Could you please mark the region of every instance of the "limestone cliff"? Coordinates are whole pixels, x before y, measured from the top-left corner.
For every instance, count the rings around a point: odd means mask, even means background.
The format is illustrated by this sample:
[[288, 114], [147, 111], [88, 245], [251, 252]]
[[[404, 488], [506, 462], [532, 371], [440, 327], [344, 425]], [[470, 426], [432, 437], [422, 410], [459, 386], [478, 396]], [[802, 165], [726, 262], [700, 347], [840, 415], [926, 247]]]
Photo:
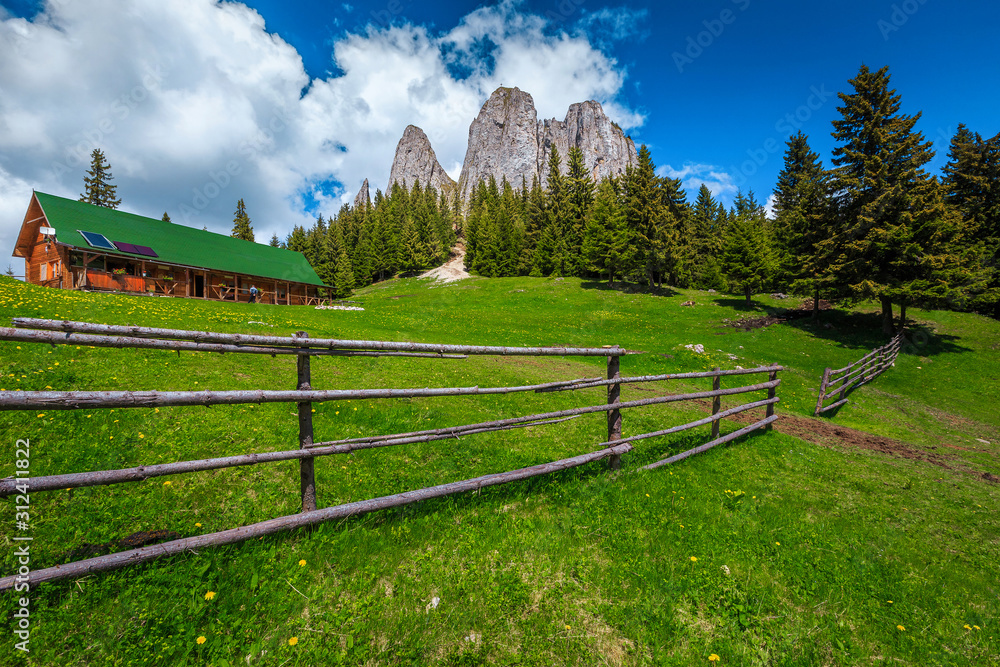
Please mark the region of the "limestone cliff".
[[637, 153], [634, 143], [618, 126], [609, 119], [598, 102], [592, 100], [571, 105], [564, 120], [550, 119], [538, 120], [531, 95], [516, 88], [498, 88], [484, 105], [469, 130], [469, 143], [458, 188], [463, 199], [467, 199], [476, 183], [492, 175], [499, 183], [504, 177], [516, 188], [520, 188], [523, 179], [529, 186], [536, 175], [545, 186], [547, 179], [547, 162], [551, 148], [554, 144], [562, 159], [561, 173], [568, 173], [568, 151], [574, 147], [581, 149], [587, 169], [596, 181], [624, 173], [626, 166], [636, 161]]
[[452, 192], [456, 184], [440, 165], [428, 138], [423, 130], [413, 125], [408, 125], [398, 143], [388, 182], [388, 190], [396, 182], [409, 188], [418, 180], [422, 186], [430, 185], [439, 191]]
[[503, 176], [516, 188], [520, 188], [523, 176], [529, 187], [538, 169], [538, 129], [537, 114], [531, 96], [515, 87], [498, 89], [491, 95], [470, 127], [468, 145], [459, 182], [459, 192], [463, 201], [467, 201], [475, 185], [493, 175], [499, 184]]

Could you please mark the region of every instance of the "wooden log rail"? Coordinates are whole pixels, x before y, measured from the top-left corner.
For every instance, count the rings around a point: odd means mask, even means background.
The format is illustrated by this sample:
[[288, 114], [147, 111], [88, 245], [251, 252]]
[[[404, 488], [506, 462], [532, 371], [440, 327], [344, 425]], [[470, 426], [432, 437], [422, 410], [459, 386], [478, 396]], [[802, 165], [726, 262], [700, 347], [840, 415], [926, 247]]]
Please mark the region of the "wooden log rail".
[[[117, 568], [202, 546], [227, 544], [283, 530], [513, 481], [606, 459], [613, 470], [619, 468], [622, 454], [631, 451], [634, 442], [712, 424], [712, 439], [709, 443], [647, 466], [653, 468], [677, 461], [760, 428], [768, 428], [775, 419], [780, 366], [629, 377], [620, 374], [620, 356], [633, 353], [616, 346], [597, 348], [524, 348], [312, 339], [303, 331], [291, 337], [262, 336], [101, 325], [87, 323], [20, 318], [14, 321], [18, 327], [33, 326], [34, 330], [0, 328], [0, 339], [55, 344], [81, 344], [118, 348], [155, 346], [159, 349], [297, 355], [296, 390], [190, 391], [57, 391], [0, 393], [0, 410], [104, 408], [213, 405], [272, 402], [297, 403], [300, 437], [294, 449], [108, 470], [0, 480], [0, 497], [11, 496], [26, 482], [32, 492], [133, 482], [160, 476], [291, 460], [299, 460], [302, 513], [252, 525], [109, 555], [29, 573], [29, 585]], [[366, 449], [461, 438], [468, 435], [554, 424], [601, 411], [607, 414], [608, 439], [591, 453], [527, 468], [329, 508], [317, 508], [314, 458]], [[513, 387], [452, 387], [415, 389], [313, 390], [309, 363], [316, 354], [364, 354], [454, 358], [458, 355], [606, 356], [609, 379], [587, 378]], [[321, 401], [480, 395], [578, 390], [607, 387], [606, 403], [438, 429], [320, 442], [313, 441], [312, 404]], [[622, 438], [622, 411], [626, 409], [709, 398], [713, 400], [712, 416], [677, 426]], [[712, 389], [622, 402], [619, 394], [622, 384], [711, 378]], [[756, 408], [766, 408], [765, 419], [719, 438], [720, 419]], [[721, 411], [721, 397], [767, 390], [767, 397]], [[767, 373], [769, 380], [736, 387], [721, 388], [722, 377]], [[12, 576], [0, 579], [0, 591], [25, 579]]]
[[[904, 332], [900, 331], [889, 343], [873, 350], [859, 359], [842, 368], [836, 369], [826, 368], [822, 376], [814, 415], [817, 416], [825, 412], [834, 410], [846, 404], [850, 400], [846, 397], [851, 391], [872, 380], [894, 364], [904, 341]], [[823, 403], [832, 396], [836, 396], [836, 401], [827, 405]]]

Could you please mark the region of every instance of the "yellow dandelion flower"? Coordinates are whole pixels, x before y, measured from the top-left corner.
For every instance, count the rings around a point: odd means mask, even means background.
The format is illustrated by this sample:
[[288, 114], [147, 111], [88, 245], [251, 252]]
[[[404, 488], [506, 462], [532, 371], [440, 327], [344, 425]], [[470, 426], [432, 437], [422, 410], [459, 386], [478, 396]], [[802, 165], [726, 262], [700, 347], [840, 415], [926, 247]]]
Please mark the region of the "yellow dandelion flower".
[[196, 639], [196, 643], [200, 645], [205, 643], [206, 641], [206, 637], [202, 636], [200, 636]]
[[141, 433], [139, 433], [138, 436], [141, 440], [142, 439], [144, 438], [144, 435]]
[[775, 545], [781, 546], [780, 545], [781, 543], [777, 541], [776, 540]]
[[690, 559], [691, 562], [697, 562], [698, 558], [694, 556], [691, 556]]
[[171, 486], [172, 484], [172, 482], [170, 481], [166, 481], [162, 484], [165, 486]]
[[293, 636], [294, 637], [289, 638], [287, 643], [291, 646], [295, 646], [298, 642], [298, 638]]
[[709, 656], [708, 660], [712, 662], [715, 662], [720, 661], [721, 657], [714, 653]]
[[902, 625], [897, 625], [897, 629], [900, 631], [904, 631], [906, 630], [904, 626]]
[[298, 564], [301, 568], [302, 567], [306, 565], [306, 560], [303, 559], [298, 562]]
[[199, 522], [197, 522], [196, 521], [195, 526], [200, 528], [203, 525]]
[[212, 591], [208, 591], [204, 596], [205, 600], [211, 600], [216, 596], [216, 592]]
[[981, 630], [980, 626], [976, 625], [973, 625], [973, 628], [978, 631], [979, 630]]
[[45, 413], [41, 413], [36, 416], [39, 418], [41, 418], [45, 416]]
[[962, 627], [967, 630], [972, 630], [972, 628], [970, 625], [966, 624]]

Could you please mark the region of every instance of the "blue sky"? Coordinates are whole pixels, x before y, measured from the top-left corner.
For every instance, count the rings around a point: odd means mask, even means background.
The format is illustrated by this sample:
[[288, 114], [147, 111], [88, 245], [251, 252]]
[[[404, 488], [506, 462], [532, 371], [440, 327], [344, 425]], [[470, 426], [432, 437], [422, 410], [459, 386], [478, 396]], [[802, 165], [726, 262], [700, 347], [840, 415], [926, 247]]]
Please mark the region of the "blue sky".
[[781, 166], [785, 138], [801, 127], [827, 165], [834, 145], [830, 135], [838, 99], [862, 64], [889, 67], [905, 113], [924, 112], [918, 127], [939, 151], [931, 170], [941, 170], [949, 140], [960, 122], [988, 137], [1000, 132], [1000, 50], [994, 37], [1000, 14], [998, 3], [927, 0], [822, 3], [752, 0], [647, 3], [586, 0], [475, 2], [341, 2], [256, 0], [242, 4], [199, 0], [104, 2], [100, 0], [0, 1], [0, 244], [11, 249], [32, 189], [68, 196], [79, 195], [88, 151], [97, 145], [107, 153], [125, 209], [155, 217], [167, 210], [175, 221], [227, 233], [237, 198], [244, 197], [260, 242], [339, 208], [367, 177], [374, 187], [385, 187], [396, 142], [409, 122], [426, 130], [444, 167], [455, 177], [464, 155], [468, 124], [496, 85], [518, 86], [534, 96], [540, 117], [562, 117], [570, 103], [596, 98], [638, 143], [647, 143], [661, 172], [682, 177], [692, 199], [703, 181], [728, 204], [739, 186], [766, 202]]

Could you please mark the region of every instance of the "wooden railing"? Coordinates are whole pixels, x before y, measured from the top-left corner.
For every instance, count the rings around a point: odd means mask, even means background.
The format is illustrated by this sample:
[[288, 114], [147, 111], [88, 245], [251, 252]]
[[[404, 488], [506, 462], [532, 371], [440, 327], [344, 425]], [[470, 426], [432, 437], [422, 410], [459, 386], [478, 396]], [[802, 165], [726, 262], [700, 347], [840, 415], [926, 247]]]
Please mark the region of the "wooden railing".
[[[848, 401], [847, 395], [856, 388], [872, 380], [893, 364], [904, 342], [904, 332], [900, 331], [889, 343], [873, 350], [863, 357], [842, 368], [834, 370], [826, 368], [823, 373], [814, 415], [817, 416], [845, 405]], [[833, 395], [837, 396], [835, 402], [824, 406], [824, 402]]]
[[[185, 538], [31, 572], [30, 585], [117, 568], [200, 547], [232, 543], [293, 528], [542, 475], [604, 459], [612, 469], [619, 469], [622, 455], [632, 450], [634, 442], [711, 424], [711, 441], [644, 467], [650, 469], [673, 463], [761, 428], [771, 428], [776, 403], [780, 366], [634, 377], [620, 375], [620, 357], [632, 353], [613, 345], [601, 348], [527, 348], [428, 344], [401, 342], [312, 339], [303, 331], [291, 337], [229, 334], [19, 318], [14, 320], [15, 328], [0, 328], [0, 340], [100, 347], [296, 355], [297, 377], [295, 390], [171, 391], [32, 391], [0, 392], [0, 410], [59, 410], [180, 406], [206, 406], [272, 402], [297, 403], [300, 441], [294, 449], [134, 467], [123, 469], [69, 473], [30, 478], [12, 477], [0, 480], [0, 498], [14, 494], [27, 483], [34, 492], [141, 481], [160, 476], [299, 459], [301, 513], [224, 531]], [[607, 439], [590, 452], [534, 466], [343, 505], [317, 509], [314, 459], [323, 456], [512, 429], [556, 424], [587, 414], [603, 412], [607, 414]], [[537, 356], [598, 356], [607, 358], [607, 378], [586, 378], [510, 387], [446, 387], [442, 388], [317, 390], [312, 388], [310, 360], [314, 356], [388, 356], [463, 359], [470, 355]], [[338, 400], [484, 395], [578, 390], [607, 387], [606, 401], [599, 404], [445, 428], [314, 443], [311, 403]], [[712, 414], [702, 419], [649, 433], [622, 438], [622, 410], [638, 407], [712, 398]], [[711, 378], [712, 390], [621, 402], [619, 393], [623, 384]], [[754, 408], [767, 408], [764, 419], [720, 437], [719, 420]], [[722, 410], [721, 397], [767, 390], [767, 398]], [[768, 373], [766, 382], [722, 389], [721, 378]], [[15, 575], [0, 579], [0, 591], [13, 587]]]

